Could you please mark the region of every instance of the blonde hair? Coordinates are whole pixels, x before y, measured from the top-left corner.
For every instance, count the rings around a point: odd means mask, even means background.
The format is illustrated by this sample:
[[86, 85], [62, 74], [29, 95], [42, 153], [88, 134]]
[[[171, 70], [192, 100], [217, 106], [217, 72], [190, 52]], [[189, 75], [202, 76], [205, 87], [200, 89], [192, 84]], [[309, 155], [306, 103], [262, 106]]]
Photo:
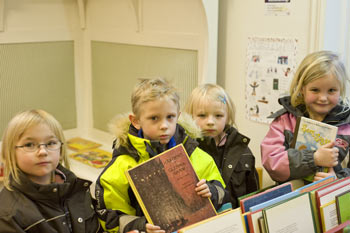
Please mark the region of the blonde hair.
[[194, 110], [196, 107], [204, 105], [207, 101], [217, 101], [225, 105], [227, 110], [228, 117], [227, 118], [227, 124], [234, 126], [235, 124], [235, 107], [232, 100], [231, 99], [224, 89], [220, 86], [215, 84], [204, 84], [199, 86], [194, 89], [193, 90], [185, 106], [185, 112], [186, 112], [193, 116], [194, 112]]
[[51, 130], [57, 138], [59, 140], [63, 143], [60, 153], [60, 162], [64, 164], [65, 167], [69, 168], [68, 157], [67, 159], [66, 149], [64, 144], [65, 140], [62, 128], [59, 122], [50, 114], [43, 110], [38, 109], [36, 110], [30, 110], [19, 113], [12, 118], [4, 132], [2, 139], [1, 156], [5, 166], [4, 169], [4, 185], [7, 189], [12, 190], [10, 186], [10, 176], [16, 183], [21, 183], [19, 176], [20, 169], [17, 165], [15, 147], [17, 143], [28, 128], [41, 124], [46, 124]]
[[304, 99], [302, 94], [302, 90], [305, 86], [311, 82], [323, 77], [326, 75], [332, 75], [339, 81], [340, 85], [340, 94], [343, 101], [348, 105], [348, 101], [346, 97], [347, 86], [347, 82], [350, 82], [344, 65], [337, 54], [331, 51], [319, 51], [310, 54], [305, 57], [299, 66], [295, 74], [291, 83], [290, 88], [291, 104], [295, 107], [301, 104], [304, 104]]
[[144, 103], [151, 101], [158, 100], [161, 98], [167, 97], [171, 100], [177, 105], [178, 109], [180, 108], [179, 103], [179, 97], [174, 86], [173, 86], [166, 80], [162, 78], [156, 78], [154, 79], [141, 79], [140, 83], [136, 85], [132, 93], [131, 98], [132, 112], [137, 116], [139, 116], [140, 106]]

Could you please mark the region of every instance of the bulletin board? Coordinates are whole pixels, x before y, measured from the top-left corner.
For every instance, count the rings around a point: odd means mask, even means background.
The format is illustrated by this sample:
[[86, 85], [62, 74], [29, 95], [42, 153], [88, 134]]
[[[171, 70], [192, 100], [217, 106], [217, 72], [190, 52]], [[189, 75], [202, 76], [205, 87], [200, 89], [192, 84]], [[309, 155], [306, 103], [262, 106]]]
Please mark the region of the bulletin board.
[[290, 83], [295, 72], [296, 64], [297, 39], [277, 38], [268, 38], [248, 37], [247, 55], [246, 59], [247, 63], [246, 74], [246, 118], [254, 121], [266, 123], [269, 123], [273, 120], [267, 117], [282, 107], [278, 102], [278, 98], [283, 96], [288, 95]]

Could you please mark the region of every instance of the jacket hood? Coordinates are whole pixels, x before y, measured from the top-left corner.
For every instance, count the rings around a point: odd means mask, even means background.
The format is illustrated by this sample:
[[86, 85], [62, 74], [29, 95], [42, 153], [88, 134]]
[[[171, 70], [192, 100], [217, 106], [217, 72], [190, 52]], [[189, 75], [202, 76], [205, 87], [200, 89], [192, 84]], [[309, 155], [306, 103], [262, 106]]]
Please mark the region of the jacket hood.
[[[323, 121], [324, 122], [333, 125], [339, 126], [341, 125], [350, 123], [350, 107], [342, 102], [341, 102], [333, 108], [328, 114]], [[297, 107], [293, 107], [291, 104], [291, 100], [290, 96], [284, 96], [286, 97], [279, 98], [278, 102], [283, 106], [283, 108], [272, 114], [269, 118], [274, 118], [278, 117], [287, 112], [292, 114], [297, 117], [301, 116], [305, 116], [308, 117], [308, 114], [307, 114], [305, 105], [298, 105]]]
[[[115, 148], [121, 147], [128, 147], [129, 143], [128, 134], [133, 134], [131, 135], [137, 136], [137, 129], [132, 126], [129, 117], [129, 113], [125, 113], [123, 114], [119, 114], [114, 117], [110, 122], [108, 126], [109, 130], [115, 137]], [[189, 114], [185, 113], [181, 113], [178, 120], [178, 124], [183, 127], [187, 135], [194, 139], [203, 137], [200, 128]]]

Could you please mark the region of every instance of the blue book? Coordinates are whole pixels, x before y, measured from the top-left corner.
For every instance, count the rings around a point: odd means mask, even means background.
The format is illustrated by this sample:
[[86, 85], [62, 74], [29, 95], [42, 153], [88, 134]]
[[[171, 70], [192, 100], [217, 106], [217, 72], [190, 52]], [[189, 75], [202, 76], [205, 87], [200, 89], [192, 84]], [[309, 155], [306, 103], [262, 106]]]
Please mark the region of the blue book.
[[286, 200], [296, 196], [300, 194], [301, 193], [297, 190], [295, 190], [295, 191], [287, 193], [283, 195], [267, 201], [256, 205], [251, 207], [250, 208], [250, 212], [254, 212], [262, 209], [272, 205]]
[[240, 200], [240, 204], [242, 212], [243, 213], [249, 211], [250, 207], [254, 206], [256, 205], [267, 201], [283, 195], [287, 193], [292, 192], [292, 185], [289, 181], [288, 183], [284, 183], [280, 185], [276, 186], [261, 193], [248, 197], [245, 199]]

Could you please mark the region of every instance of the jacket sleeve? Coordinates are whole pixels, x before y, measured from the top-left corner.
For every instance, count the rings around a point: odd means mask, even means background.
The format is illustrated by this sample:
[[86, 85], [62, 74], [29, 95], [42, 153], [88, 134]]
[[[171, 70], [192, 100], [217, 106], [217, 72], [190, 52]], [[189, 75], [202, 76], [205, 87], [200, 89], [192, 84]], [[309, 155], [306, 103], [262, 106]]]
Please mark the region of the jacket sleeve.
[[284, 114], [274, 120], [271, 124], [268, 132], [261, 144], [261, 157], [263, 165], [273, 180], [280, 182], [289, 180], [302, 178], [310, 174], [315, 173], [318, 167], [315, 165], [313, 156], [315, 151], [307, 150], [302, 150], [300, 151], [289, 147], [293, 139], [293, 135], [295, 124], [295, 118], [293, 122], [288, 115], [290, 114]]
[[24, 229], [22, 229], [14, 219], [8, 216], [4, 216], [0, 217], [0, 230], [1, 232], [12, 233], [25, 233]]
[[130, 230], [145, 230], [146, 219], [135, 215], [136, 211], [130, 203], [131, 203], [129, 195], [129, 187], [130, 187], [124, 172], [129, 168], [132, 161], [127, 161], [129, 158], [121, 158], [119, 162], [110, 163], [97, 179], [95, 193], [97, 204], [97, 211], [101, 224], [106, 232], [126, 232]]
[[337, 176], [337, 178], [342, 178], [350, 176], [350, 168], [342, 168], [338, 170], [335, 169], [337, 168], [334, 168]]
[[198, 175], [199, 179], [205, 179], [212, 194], [211, 200], [216, 210], [217, 210], [224, 204], [230, 201], [229, 193], [225, 190], [225, 184], [219, 171], [212, 157], [204, 151], [198, 147], [193, 151], [190, 157], [191, 162], [197, 175]]
[[225, 189], [219, 181], [215, 180], [210, 180], [212, 181], [207, 181], [207, 184], [209, 188], [212, 195], [211, 198], [210, 197], [212, 203], [216, 210], [220, 209], [221, 208], [223, 204], [231, 202], [230, 201], [230, 197], [228, 191], [226, 190]]
[[251, 169], [247, 176], [246, 177], [246, 188], [245, 193], [250, 193], [256, 191], [262, 187], [259, 187], [259, 178], [258, 173], [256, 169], [255, 162], [255, 158], [253, 154], [249, 148], [247, 146], [247, 152], [246, 154], [251, 156], [252, 163], [250, 165]]

